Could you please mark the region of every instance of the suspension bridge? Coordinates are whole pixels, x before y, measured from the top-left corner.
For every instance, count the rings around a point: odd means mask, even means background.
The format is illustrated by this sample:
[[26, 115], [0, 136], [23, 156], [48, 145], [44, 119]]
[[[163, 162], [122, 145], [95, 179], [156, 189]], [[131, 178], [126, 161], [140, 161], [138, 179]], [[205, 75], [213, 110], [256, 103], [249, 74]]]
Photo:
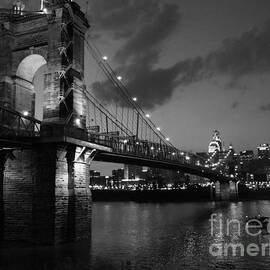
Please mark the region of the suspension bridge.
[[[0, 49], [0, 165], [1, 179], [0, 198], [2, 198], [0, 206], [7, 217], [3, 223], [7, 221], [11, 239], [32, 239], [34, 227], [36, 241], [47, 242], [61, 242], [73, 235], [74, 240], [84, 237], [91, 217], [90, 210], [91, 193], [89, 189], [89, 170], [92, 160], [148, 166], [180, 171], [205, 177], [216, 183], [216, 192], [226, 199], [235, 188], [231, 178], [223, 175], [221, 171], [205, 167], [205, 159], [195, 154], [176, 148], [153, 121], [130, 93], [119, 74], [109, 65], [107, 57], [102, 54], [90, 39], [85, 37], [90, 26], [79, 5], [72, 1], [42, 1], [42, 10], [36, 12], [24, 10], [24, 6], [19, 0], [12, 9], [0, 9], [1, 36]], [[35, 74], [42, 66], [46, 67], [42, 74], [44, 98], [39, 106], [43, 107], [42, 119], [37, 119], [35, 110], [37, 101], [35, 87], [33, 83]], [[89, 61], [95, 65], [95, 72], [86, 75], [84, 64]], [[107, 98], [102, 101], [97, 93], [106, 89]], [[16, 206], [20, 201], [25, 204], [23, 214]], [[89, 77], [93, 77], [91, 86], [86, 82]], [[85, 57], [85, 49], [91, 58]], [[19, 236], [21, 229], [23, 234]]]

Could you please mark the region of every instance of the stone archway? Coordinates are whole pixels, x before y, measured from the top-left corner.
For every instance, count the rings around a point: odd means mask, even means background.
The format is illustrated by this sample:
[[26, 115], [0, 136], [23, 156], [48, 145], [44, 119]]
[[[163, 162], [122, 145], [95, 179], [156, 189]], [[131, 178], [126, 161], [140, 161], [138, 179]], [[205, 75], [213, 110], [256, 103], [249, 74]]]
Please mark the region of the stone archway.
[[[36, 88], [35, 90], [34, 79], [36, 74], [39, 69], [47, 64], [47, 62], [44, 57], [38, 54], [31, 54], [23, 59], [19, 64], [17, 69], [16, 74], [14, 81], [15, 105], [15, 110], [24, 114], [27, 115], [39, 118], [42, 118], [40, 113], [42, 109], [38, 111], [38, 116], [36, 108], [38, 106], [42, 108], [42, 91], [38, 91], [38, 93]], [[38, 83], [41, 83], [40, 79]]]

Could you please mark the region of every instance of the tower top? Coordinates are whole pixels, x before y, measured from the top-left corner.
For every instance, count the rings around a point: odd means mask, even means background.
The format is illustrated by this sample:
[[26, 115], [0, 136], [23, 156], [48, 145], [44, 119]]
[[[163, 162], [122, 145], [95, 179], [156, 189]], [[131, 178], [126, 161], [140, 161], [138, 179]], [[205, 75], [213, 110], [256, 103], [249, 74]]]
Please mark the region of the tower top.
[[213, 140], [218, 141], [222, 140], [220, 138], [220, 132], [218, 130], [214, 130], [213, 136]]
[[220, 133], [218, 130], [214, 130], [214, 131], [211, 142], [210, 143], [208, 149], [208, 153], [212, 153], [216, 151], [220, 152], [224, 150], [222, 140], [221, 142]]

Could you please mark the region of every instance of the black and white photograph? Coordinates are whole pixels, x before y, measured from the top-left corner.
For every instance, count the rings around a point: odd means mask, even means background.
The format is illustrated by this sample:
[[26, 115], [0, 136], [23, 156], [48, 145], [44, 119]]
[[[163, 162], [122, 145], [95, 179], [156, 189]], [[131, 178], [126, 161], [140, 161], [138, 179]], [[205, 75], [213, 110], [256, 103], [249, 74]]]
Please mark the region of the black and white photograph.
[[0, 270], [257, 270], [270, 269], [270, 4], [268, 0], [16, 0], [0, 0]]

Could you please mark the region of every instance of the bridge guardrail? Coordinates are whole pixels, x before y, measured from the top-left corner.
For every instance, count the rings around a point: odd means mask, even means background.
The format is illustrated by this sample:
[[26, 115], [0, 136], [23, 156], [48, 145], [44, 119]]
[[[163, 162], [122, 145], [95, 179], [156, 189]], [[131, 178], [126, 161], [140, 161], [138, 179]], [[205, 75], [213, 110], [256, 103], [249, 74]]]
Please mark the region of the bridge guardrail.
[[104, 134], [94, 133], [88, 132], [82, 129], [71, 126], [57, 125], [46, 125], [42, 127], [41, 132], [41, 136], [48, 137], [59, 137], [64, 136], [73, 138], [108, 147], [112, 149], [114, 153], [123, 154], [137, 156], [144, 158], [156, 160], [166, 160], [171, 162], [175, 162], [185, 164], [195, 164], [196, 161], [191, 157], [188, 163], [184, 155], [181, 154], [181, 152], [174, 148], [167, 145], [160, 144], [147, 141], [137, 140], [133, 137], [129, 138], [123, 138], [116, 136], [110, 136], [110, 134]]
[[3, 138], [10, 137], [8, 138], [23, 137], [58, 137], [65, 136], [105, 146], [111, 148], [115, 153], [136, 156], [148, 159], [173, 162], [187, 165], [197, 165], [198, 159], [194, 156], [190, 155], [188, 161], [186, 154], [171, 146], [152, 142], [144, 140], [139, 140], [134, 137], [122, 137], [104, 133], [96, 133], [87, 131], [73, 126], [57, 125], [45, 125], [41, 127], [41, 121], [31, 117], [22, 115], [22, 114], [11, 109], [0, 106], [0, 136]]
[[40, 136], [40, 129], [41, 121], [38, 120], [32, 117], [26, 116], [22, 114], [11, 109], [0, 106], [0, 136], [4, 138], [5, 137], [35, 137]]

